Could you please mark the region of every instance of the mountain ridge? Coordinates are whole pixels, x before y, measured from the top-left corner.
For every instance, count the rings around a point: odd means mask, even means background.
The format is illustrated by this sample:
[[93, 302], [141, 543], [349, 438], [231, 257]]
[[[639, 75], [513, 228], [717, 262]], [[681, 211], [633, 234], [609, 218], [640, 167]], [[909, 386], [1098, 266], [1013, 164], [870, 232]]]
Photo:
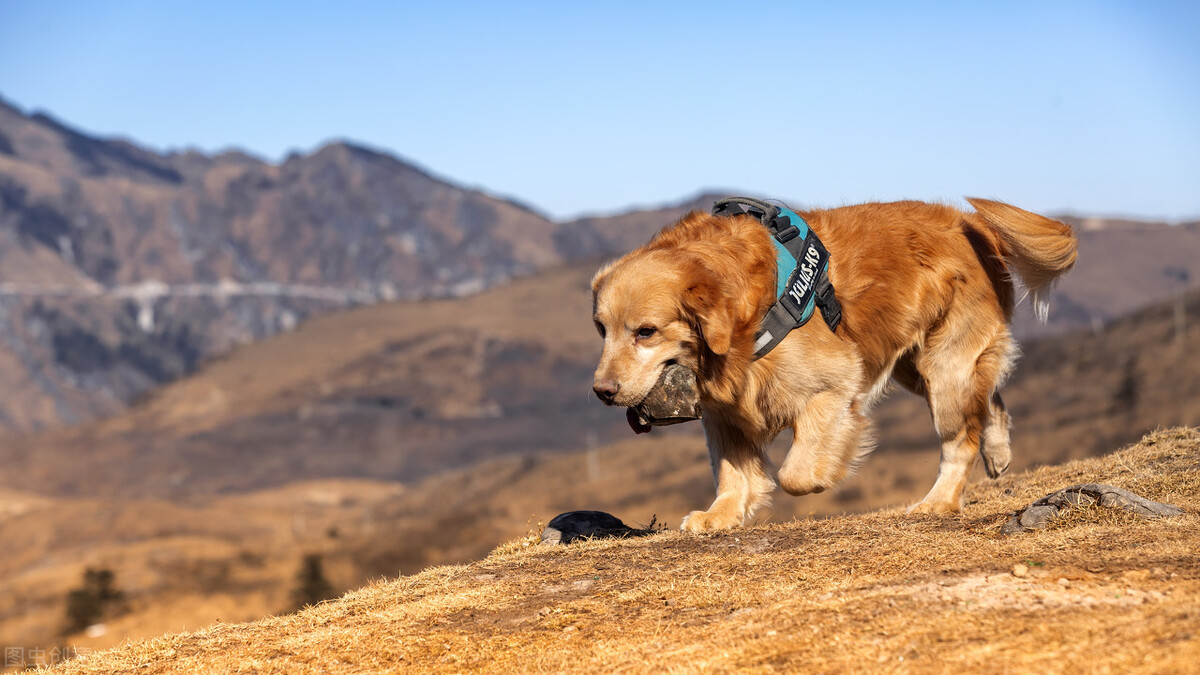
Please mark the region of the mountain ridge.
[[[307, 317], [358, 304], [396, 298], [463, 295], [565, 261], [554, 236], [559, 226], [510, 200], [497, 200], [479, 191], [455, 186], [391, 155], [343, 142], [327, 143], [308, 155], [293, 154], [275, 166], [237, 151], [210, 157], [191, 151], [160, 156], [129, 141], [92, 138], [43, 113], [28, 115], [5, 103], [0, 110], [0, 283], [8, 284], [1, 300], [8, 318], [0, 340], [0, 376], [25, 385], [22, 397], [0, 397], [0, 425], [19, 431], [45, 428], [111, 414], [151, 387], [191, 371], [200, 360], [222, 353], [234, 345], [287, 330]], [[88, 303], [59, 295], [102, 296], [87, 291], [117, 286], [204, 284], [213, 287], [264, 282], [325, 286], [325, 297], [286, 298], [279, 295], [153, 294]], [[64, 356], [62, 345], [103, 345]], [[593, 250], [575, 250], [574, 255], [599, 255]], [[130, 355], [140, 351], [152, 355], [140, 360]]]
[[[705, 191], [666, 205], [553, 222], [528, 204], [456, 184], [391, 153], [353, 142], [335, 141], [273, 163], [235, 149], [207, 155], [195, 150], [156, 152], [129, 140], [93, 137], [44, 112], [27, 114], [0, 99], [0, 376], [13, 385], [0, 395], [0, 432], [28, 432], [78, 424], [116, 414], [155, 387], [174, 380], [239, 345], [291, 330], [309, 318], [360, 305], [395, 300], [469, 295], [547, 269], [615, 256], [645, 242], [656, 230], [692, 209], [706, 209], [717, 194]], [[1017, 334], [1026, 336], [1102, 324], [1137, 308], [1174, 295], [1200, 280], [1200, 222], [1172, 226], [1070, 217], [1080, 232], [1081, 263], [1054, 293], [1052, 323], [1044, 328], [1018, 313]], [[1122, 268], [1122, 282], [1113, 284], [1109, 269]]]

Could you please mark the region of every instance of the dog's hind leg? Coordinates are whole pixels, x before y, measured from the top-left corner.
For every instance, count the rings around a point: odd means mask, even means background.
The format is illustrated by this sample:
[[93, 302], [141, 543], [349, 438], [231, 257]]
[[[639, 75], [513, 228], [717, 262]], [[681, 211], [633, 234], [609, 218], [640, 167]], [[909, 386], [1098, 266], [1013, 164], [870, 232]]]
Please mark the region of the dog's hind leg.
[[1006, 472], [1010, 464], [1012, 456], [1010, 442], [1010, 419], [1000, 394], [997, 390], [992, 394], [990, 402], [990, 415], [983, 432], [982, 444], [980, 450], [988, 476], [992, 478], [997, 478]]
[[[926, 388], [925, 392], [941, 442], [941, 457], [938, 476], [933, 487], [923, 500], [910, 508], [909, 512], [928, 513], [956, 513], [961, 511], [963, 494], [977, 454], [984, 454], [990, 472], [1006, 469], [1009, 454], [1007, 439], [1007, 416], [1001, 404], [994, 406], [993, 393], [1011, 365], [1011, 340], [1006, 329], [993, 335], [981, 346], [972, 343], [973, 332], [968, 329], [957, 334], [933, 333], [915, 362]], [[942, 326], [953, 325], [953, 321], [945, 321]]]
[[775, 485], [769, 471], [770, 465], [765, 451], [766, 439], [751, 439], [734, 426], [720, 422], [719, 415], [706, 412], [703, 420], [708, 440], [710, 458], [717, 490], [717, 497], [707, 511], [693, 511], [682, 521], [681, 530], [698, 532], [725, 529], [742, 525], [758, 509], [768, 504]]
[[838, 484], [861, 457], [870, 451], [869, 419], [862, 413], [859, 399], [848, 393], [829, 390], [814, 395], [805, 403], [804, 413], [795, 420], [793, 442], [778, 473], [779, 483], [789, 494], [800, 495], [823, 491]]

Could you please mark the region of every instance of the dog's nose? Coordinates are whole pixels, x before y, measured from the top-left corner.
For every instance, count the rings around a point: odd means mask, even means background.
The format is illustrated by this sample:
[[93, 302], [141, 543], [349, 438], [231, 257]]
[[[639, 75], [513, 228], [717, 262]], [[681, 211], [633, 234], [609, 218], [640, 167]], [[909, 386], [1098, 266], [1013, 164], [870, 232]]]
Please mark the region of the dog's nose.
[[594, 384], [593, 390], [600, 399], [606, 403], [612, 403], [620, 388], [619, 384], [610, 380], [597, 380]]

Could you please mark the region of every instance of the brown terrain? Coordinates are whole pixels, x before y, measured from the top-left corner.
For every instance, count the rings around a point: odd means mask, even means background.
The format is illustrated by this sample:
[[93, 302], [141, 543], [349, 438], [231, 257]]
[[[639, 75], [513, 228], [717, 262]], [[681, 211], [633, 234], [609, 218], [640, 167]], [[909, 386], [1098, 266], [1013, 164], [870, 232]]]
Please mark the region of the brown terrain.
[[[640, 539], [599, 540], [566, 546], [538, 545], [534, 536], [512, 542], [472, 565], [434, 567], [414, 576], [381, 579], [331, 602], [250, 623], [221, 622], [203, 629], [127, 643], [109, 651], [85, 654], [52, 670], [58, 673], [147, 673], [562, 672], [585, 673], [638, 672], [1085, 672], [1190, 673], [1200, 658], [1200, 571], [1195, 548], [1200, 541], [1200, 430], [1181, 428], [1158, 432], [1115, 454], [1013, 474], [979, 488], [961, 517], [908, 516], [896, 508], [860, 515], [798, 520], [704, 536], [668, 531]], [[1092, 505], [1076, 507], [1044, 529], [1005, 537], [999, 530], [1011, 513], [1047, 493], [1081, 482], [1109, 483], [1184, 509], [1184, 515], [1154, 520]]]
[[[65, 618], [65, 599], [87, 567], [112, 569], [126, 602], [105, 620], [105, 635], [61, 637], [84, 648], [224, 621], [239, 621], [287, 610], [303, 556], [321, 554], [327, 578], [341, 591], [375, 578], [414, 573], [430, 565], [470, 561], [561, 511], [598, 508], [643, 526], [654, 517], [671, 526], [713, 496], [703, 441], [695, 424], [632, 438], [619, 411], [598, 405], [587, 389], [598, 343], [587, 320], [587, 266], [548, 272], [464, 299], [375, 305], [312, 320], [290, 333], [238, 349], [107, 421], [5, 445], [0, 535], [15, 551], [0, 562], [0, 593], [18, 600], [0, 613], [0, 633], [9, 644], [56, 644]], [[1005, 392], [1014, 420], [1014, 470], [1105, 453], [1157, 427], [1200, 424], [1200, 360], [1192, 357], [1200, 292], [1191, 292], [1103, 327], [1032, 342]], [[881, 447], [839, 492], [799, 498], [779, 494], [774, 510], [758, 517], [762, 523], [904, 505], [919, 499], [936, 475], [937, 450], [924, 402], [896, 393], [877, 409]], [[489, 342], [536, 355], [503, 370], [483, 363]], [[383, 481], [398, 466], [426, 478]], [[527, 307], [563, 307], [527, 321]], [[473, 443], [496, 445], [468, 452]]]
[[[23, 663], [214, 623], [250, 620], [295, 609], [306, 559], [320, 564], [321, 598], [432, 566], [470, 562], [565, 510], [600, 508], [639, 526], [656, 519], [673, 529], [689, 510], [707, 505], [713, 490], [699, 425], [683, 425], [634, 438], [621, 412], [598, 404], [589, 388], [600, 344], [590, 323], [589, 280], [600, 259], [639, 245], [663, 224], [712, 201], [705, 195], [659, 209], [554, 223], [523, 205], [450, 184], [391, 156], [341, 142], [273, 164], [240, 154], [154, 153], [127, 141], [92, 138], [41, 114], [29, 115], [0, 103], [0, 379], [0, 542], [0, 645], [21, 651]], [[1156, 428], [1200, 425], [1200, 360], [1194, 356], [1200, 312], [1200, 222], [1174, 225], [1065, 217], [1080, 233], [1080, 263], [1053, 295], [1050, 325], [1038, 328], [1023, 307], [1017, 313], [1025, 354], [1005, 392], [1014, 420], [1014, 471], [1106, 454]], [[1016, 508], [994, 483], [980, 483], [963, 520], [905, 520], [892, 510], [846, 520], [827, 516], [898, 507], [924, 495], [937, 471], [936, 445], [925, 403], [897, 393], [876, 409], [880, 450], [838, 491], [800, 499], [781, 494], [753, 531], [784, 547], [825, 534], [844, 544], [898, 530], [893, 546], [967, 535], [1002, 562], [950, 564], [947, 552], [927, 554], [930, 569], [993, 572], [1039, 548], [994, 542], [990, 528], [1002, 510]], [[819, 595], [852, 588], [865, 612], [890, 612], [871, 603], [910, 582], [883, 570], [860, 586], [821, 567], [842, 554], [818, 548], [811, 559], [732, 558], [720, 563], [739, 534], [693, 539], [664, 534], [641, 543], [587, 545], [583, 567], [622, 550], [663, 575], [725, 583], [733, 567], [762, 565], [764, 595], [789, 583], [769, 570], [808, 564], [814, 581], [790, 589]], [[541, 584], [563, 553], [497, 554], [482, 563], [370, 587], [331, 607], [329, 617], [359, 611], [356, 598], [419, 608], [396, 621], [434, 621], [448, 632], [420, 634], [430, 643], [479, 628], [461, 616], [424, 612], [412, 592], [459, 604], [458, 592], [496, 565], [542, 570], [511, 582]], [[743, 611], [765, 627], [763, 594], [738, 586], [759, 604], [687, 596], [698, 613], [683, 642], [636, 642], [632, 654], [681, 654], [685, 670], [722, 669], [752, 648], [716, 641], [733, 657], [705, 657], [687, 639], [709, 640], [721, 613]], [[68, 625], [68, 606], [90, 570], [111, 572], [118, 595], [83, 627]], [[1022, 500], [1068, 468], [1003, 478]], [[261, 670], [298, 668], [296, 660], [252, 654], [252, 640], [230, 652]], [[521, 604], [514, 629], [480, 630], [490, 644], [548, 645], [526, 640]], [[163, 672], [212, 659], [206, 648], [183, 647], [181, 666], [152, 650], [145, 657]], [[1177, 469], [1194, 478], [1185, 460], [1141, 449], [1117, 457]], [[1179, 558], [1162, 554], [1163, 578], [1192, 582]], [[781, 623], [754, 639], [784, 636], [793, 652], [808, 641]], [[831, 603], [778, 611], [789, 621], [809, 621]], [[323, 616], [315, 610], [254, 625], [283, 628]], [[915, 647], [901, 655], [942, 654], [923, 637], [900, 631]], [[94, 668], [120, 668], [143, 647], [130, 647]], [[1128, 549], [1116, 549], [1111, 570], [1135, 570]], [[567, 598], [602, 620], [585, 588]], [[1156, 442], [1195, 455], [1194, 431], [1183, 431], [1181, 444]], [[620, 595], [662, 580], [631, 575]], [[1174, 651], [1195, 643], [1149, 631]], [[603, 655], [552, 651], [575, 664]], [[1069, 534], [1045, 543], [1053, 552], [1078, 541]], [[828, 668], [849, 667], [850, 652], [836, 652]], [[1123, 577], [1096, 580], [1094, 600]], [[1107, 459], [1086, 470], [1123, 476]], [[1169, 603], [1145, 625], [1180, 615]], [[652, 603], [633, 607], [650, 619], [665, 611]], [[508, 581], [465, 593], [508, 593]], [[471, 661], [420, 661], [455, 671]], [[147, 644], [210, 644], [187, 636]], [[357, 626], [334, 617], [331, 637]], [[1070, 571], [1083, 559], [1059, 556]]]

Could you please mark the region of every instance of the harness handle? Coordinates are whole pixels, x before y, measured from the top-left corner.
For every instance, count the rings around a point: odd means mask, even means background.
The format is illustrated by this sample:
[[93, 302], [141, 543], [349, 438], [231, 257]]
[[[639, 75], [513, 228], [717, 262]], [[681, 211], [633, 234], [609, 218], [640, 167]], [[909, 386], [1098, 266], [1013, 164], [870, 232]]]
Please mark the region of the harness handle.
[[[715, 201], [711, 215], [720, 216], [731, 216], [747, 214], [756, 218], [782, 243], [786, 243], [801, 234], [800, 230], [791, 220], [788, 216], [782, 214], [783, 209], [777, 205], [762, 200], [746, 197], [731, 197]], [[742, 205], [748, 205], [750, 209], [743, 209]]]
[[772, 222], [779, 213], [779, 207], [764, 201], [747, 197], [731, 197], [718, 200], [714, 203], [712, 215], [737, 215], [748, 212], [740, 207], [747, 204], [761, 213], [750, 213], [765, 223]]

